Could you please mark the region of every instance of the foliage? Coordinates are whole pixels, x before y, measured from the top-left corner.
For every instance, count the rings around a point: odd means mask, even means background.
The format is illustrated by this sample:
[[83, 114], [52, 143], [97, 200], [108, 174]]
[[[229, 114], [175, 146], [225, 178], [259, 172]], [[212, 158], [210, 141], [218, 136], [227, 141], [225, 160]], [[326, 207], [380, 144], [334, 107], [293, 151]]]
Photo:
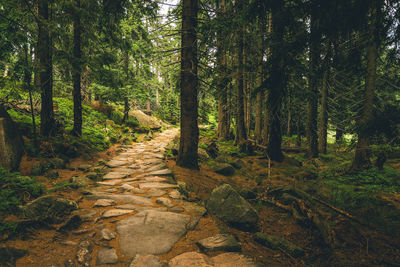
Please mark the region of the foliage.
[[14, 212], [18, 209], [18, 205], [23, 204], [25, 200], [39, 196], [45, 192], [45, 188], [43, 184], [39, 183], [35, 178], [28, 177], [26, 176], [22, 176], [18, 173], [11, 173], [6, 170], [0, 166], [0, 188], [1, 186], [0, 195], [0, 211], [7, 213]]

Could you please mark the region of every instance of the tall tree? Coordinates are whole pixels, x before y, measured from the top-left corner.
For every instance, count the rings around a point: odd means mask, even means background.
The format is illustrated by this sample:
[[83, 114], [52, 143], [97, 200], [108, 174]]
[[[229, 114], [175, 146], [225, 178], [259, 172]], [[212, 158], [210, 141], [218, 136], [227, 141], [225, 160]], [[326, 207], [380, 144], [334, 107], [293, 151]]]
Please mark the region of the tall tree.
[[74, 12], [73, 19], [73, 65], [73, 92], [74, 114], [74, 123], [73, 127], [72, 134], [76, 136], [82, 136], [82, 106], [81, 83], [82, 66], [81, 35], [82, 32], [81, 15], [80, 16], [81, 11], [80, 0], [75, 0]]
[[48, 136], [55, 133], [55, 124], [53, 104], [53, 76], [53, 71], [51, 50], [52, 44], [49, 31], [49, 26], [50, 22], [49, 17], [49, 4], [48, 0], [39, 0], [38, 7], [39, 22], [38, 29], [39, 27], [37, 49], [37, 54], [39, 69], [39, 75], [41, 94], [41, 122], [40, 133], [44, 136]]
[[307, 131], [308, 151], [307, 153], [309, 157], [314, 158], [318, 157], [318, 138], [317, 127], [318, 93], [318, 71], [320, 60], [320, 53], [319, 49], [320, 43], [320, 34], [318, 12], [318, 0], [311, 0], [311, 12], [310, 33], [309, 48], [310, 60], [309, 67], [310, 65], [309, 74], [309, 91], [307, 119]]
[[366, 59], [367, 59], [367, 68], [365, 82], [365, 89], [361, 116], [358, 123], [359, 125], [359, 129], [357, 146], [351, 169], [356, 171], [371, 167], [371, 163], [370, 159], [371, 155], [371, 150], [369, 146], [371, 132], [369, 128], [373, 118], [373, 104], [375, 93], [376, 75], [378, 52], [378, 29], [377, 18], [380, 8], [381, 1], [377, 0], [371, 2], [372, 4], [370, 8], [369, 15], [368, 43]]
[[[267, 89], [264, 92], [264, 115], [263, 122], [262, 137], [262, 141], [263, 145], [267, 145], [268, 144], [269, 136], [269, 109], [268, 102], [269, 96], [268, 98], [269, 93]], [[268, 35], [268, 38], [271, 38], [272, 34], [272, 14], [271, 11], [268, 15], [268, 27], [267, 31]], [[270, 43], [267, 47], [267, 60], [269, 60], [271, 56], [271, 50]]]
[[323, 63], [323, 74], [321, 92], [321, 104], [320, 113], [319, 136], [319, 152], [325, 154], [327, 153], [327, 139], [328, 117], [328, 79], [330, 64], [330, 59], [331, 55], [330, 53], [331, 49], [331, 45], [328, 41], [325, 56]]
[[[258, 43], [257, 64], [258, 64], [257, 69], [257, 87], [260, 87], [262, 85], [263, 77], [263, 66], [264, 44], [264, 24], [261, 18], [259, 18], [258, 25], [258, 30], [259, 32]], [[262, 130], [262, 100], [263, 94], [261, 90], [258, 90], [256, 96], [256, 109], [255, 107], [256, 112], [255, 119], [255, 127], [254, 132], [255, 140], [257, 144], [261, 144], [262, 142], [262, 134], [261, 136]]]
[[183, 167], [193, 169], [198, 169], [198, 140], [199, 136], [198, 121], [198, 104], [197, 93], [198, 89], [197, 66], [198, 62], [197, 57], [197, 34], [196, 34], [198, 10], [198, 0], [183, 0], [182, 7], [182, 29], [181, 52], [181, 78], [180, 82], [181, 94], [181, 130], [180, 145], [177, 158], [177, 165]]

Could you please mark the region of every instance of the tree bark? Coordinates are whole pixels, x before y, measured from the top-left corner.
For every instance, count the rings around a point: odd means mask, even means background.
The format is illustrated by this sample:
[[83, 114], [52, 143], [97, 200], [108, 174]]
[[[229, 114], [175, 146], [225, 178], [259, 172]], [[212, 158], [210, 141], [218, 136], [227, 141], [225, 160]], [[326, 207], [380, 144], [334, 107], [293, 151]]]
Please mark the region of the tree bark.
[[327, 139], [328, 117], [328, 77], [330, 65], [330, 55], [331, 57], [330, 50], [330, 43], [328, 43], [323, 66], [324, 70], [323, 79], [322, 78], [321, 99], [320, 121], [319, 138], [319, 152], [325, 154], [327, 153]]
[[[265, 102], [264, 109], [264, 117], [263, 121], [262, 138], [262, 144], [266, 146], [269, 142], [269, 109], [267, 104], [268, 102], [268, 93], [269, 95], [267, 88], [264, 92], [264, 104]], [[272, 34], [272, 15], [271, 12], [268, 16], [268, 28], [267, 32], [269, 36]], [[269, 60], [271, 56], [271, 51], [270, 44], [267, 48], [267, 59]]]
[[[218, 84], [218, 128], [217, 133], [220, 138], [224, 140], [228, 139], [229, 137], [230, 124], [229, 117], [229, 110], [227, 90], [226, 65], [227, 63], [225, 46], [224, 46], [223, 42], [225, 34], [224, 29], [218, 27], [217, 38], [217, 62]], [[225, 0], [217, 1], [217, 15], [219, 18], [223, 18], [226, 12], [225, 7]]]
[[[244, 105], [244, 85], [243, 76], [244, 72], [243, 55], [244, 42], [243, 41], [243, 26], [237, 32], [237, 46], [236, 57], [237, 61], [236, 80], [236, 103], [237, 107], [236, 112], [236, 144], [240, 144], [247, 139], [245, 122]], [[241, 5], [239, 2], [238, 6], [238, 10], [241, 10]]]
[[[257, 69], [257, 80], [256, 87], [258, 88], [262, 85], [263, 77], [263, 56], [264, 50], [263, 46], [264, 40], [263, 32], [264, 34], [263, 28], [264, 26], [260, 19], [258, 27], [259, 29], [258, 47], [257, 64], [258, 64]], [[261, 144], [262, 142], [262, 134], [261, 136], [262, 130], [261, 124], [262, 120], [262, 99], [263, 95], [262, 91], [258, 91], [256, 95], [255, 119], [255, 126], [254, 133], [256, 144]]]
[[371, 150], [369, 146], [370, 138], [369, 124], [373, 119], [373, 103], [375, 92], [374, 94], [376, 79], [376, 65], [378, 54], [377, 27], [377, 16], [378, 8], [374, 2], [374, 5], [371, 9], [370, 13], [369, 34], [369, 39], [367, 51], [367, 69], [365, 86], [363, 107], [361, 116], [359, 122], [359, 128], [358, 141], [351, 169], [353, 171], [357, 171], [371, 167], [371, 163], [370, 159], [371, 155]]
[[38, 14], [40, 19], [38, 35], [37, 53], [39, 69], [39, 82], [41, 93], [41, 121], [40, 132], [42, 136], [49, 136], [55, 134], [55, 124], [53, 104], [52, 79], [52, 66], [51, 43], [48, 24], [49, 22], [49, 9], [48, 0], [40, 0], [38, 6]]
[[[283, 100], [283, 96], [286, 85], [285, 60], [286, 55], [284, 53], [280, 43], [284, 39], [285, 23], [284, 18], [272, 14], [272, 24], [273, 26], [271, 50], [270, 59], [271, 68], [270, 75], [270, 85], [268, 99], [269, 121], [269, 136], [267, 148], [267, 154], [271, 160], [281, 162], [284, 158], [281, 147], [282, 140], [281, 123], [280, 119], [281, 117], [281, 111]], [[283, 2], [278, 2], [275, 7], [275, 11], [279, 12], [283, 7]], [[274, 14], [274, 9], [272, 11]]]
[[197, 26], [198, 0], [183, 0], [182, 9], [182, 30], [181, 53], [181, 80], [180, 84], [181, 90], [181, 130], [180, 145], [177, 158], [177, 165], [186, 168], [195, 169], [199, 169], [198, 162], [198, 139], [199, 135], [198, 122], [198, 107], [197, 92], [198, 88], [197, 67], [197, 37], [196, 30]]
[[74, 123], [73, 127], [72, 134], [80, 137], [82, 134], [82, 105], [81, 82], [82, 67], [81, 60], [82, 62], [81, 49], [81, 38], [82, 28], [80, 14], [80, 0], [75, 0], [75, 5], [76, 3], [75, 9], [73, 26], [74, 30], [73, 36], [74, 34], [73, 61], [73, 92], [74, 114]]
[[319, 22], [316, 17], [317, 7], [313, 3], [311, 19], [310, 38], [310, 48], [309, 83], [309, 91], [307, 117], [307, 126], [306, 128], [307, 132], [308, 150], [307, 155], [311, 158], [318, 158], [318, 134], [317, 130], [318, 100], [318, 65], [320, 61], [320, 53], [318, 48], [320, 45]]

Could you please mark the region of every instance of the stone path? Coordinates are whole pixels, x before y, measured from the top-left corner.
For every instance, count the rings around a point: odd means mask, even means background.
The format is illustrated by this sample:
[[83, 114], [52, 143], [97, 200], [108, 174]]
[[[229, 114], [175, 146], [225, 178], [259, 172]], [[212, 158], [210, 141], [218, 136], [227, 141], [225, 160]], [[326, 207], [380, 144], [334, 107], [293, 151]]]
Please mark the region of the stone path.
[[[165, 147], [178, 133], [178, 129], [170, 129], [163, 132], [153, 140], [128, 146], [118, 155], [105, 164], [110, 170], [97, 185], [86, 192], [85, 198], [93, 203], [90, 208], [76, 211], [84, 221], [92, 221], [102, 242], [109, 242], [96, 250], [85, 240], [79, 244], [77, 255], [78, 262], [83, 266], [89, 266], [94, 259], [96, 264], [106, 266], [118, 263], [122, 264], [121, 258], [130, 260], [128, 266], [134, 267], [181, 266], [223, 266], [241, 266], [255, 266], [250, 259], [238, 253], [228, 253], [220, 254], [219, 258], [211, 258], [196, 251], [182, 254], [167, 263], [161, 263], [157, 255], [168, 253], [173, 247], [175, 243], [189, 231], [195, 228], [197, 223], [207, 210], [197, 204], [185, 201], [180, 194], [172, 173], [165, 164], [163, 160]], [[240, 243], [236, 243], [228, 238], [230, 243], [224, 247], [234, 246], [234, 251], [240, 250]], [[214, 238], [216, 247], [221, 247], [222, 238]], [[213, 239], [207, 241], [207, 250], [212, 251]]]

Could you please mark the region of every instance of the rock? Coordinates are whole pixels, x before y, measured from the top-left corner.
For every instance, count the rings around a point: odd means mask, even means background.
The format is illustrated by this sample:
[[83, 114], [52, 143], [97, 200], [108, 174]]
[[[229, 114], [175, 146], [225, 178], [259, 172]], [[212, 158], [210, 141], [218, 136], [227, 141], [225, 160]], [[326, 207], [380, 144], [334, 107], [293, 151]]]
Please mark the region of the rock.
[[269, 248], [276, 250], [282, 250], [286, 252], [295, 258], [303, 256], [306, 252], [301, 248], [287, 240], [281, 237], [277, 236], [275, 236], [260, 232], [257, 232], [254, 237], [254, 240], [259, 243]]
[[50, 264], [52, 265], [48, 265], [47, 267], [62, 267], [58, 264]]
[[45, 177], [49, 179], [53, 179], [54, 180], [59, 178], [59, 174], [58, 171], [54, 170], [51, 170], [47, 172], [45, 176]]
[[185, 211], [184, 210], [183, 208], [178, 206], [173, 206], [175, 207], [172, 207], [169, 211], [177, 213], [181, 213]]
[[75, 176], [71, 178], [70, 181], [76, 185], [78, 187], [85, 187], [89, 184], [91, 180], [85, 177], [79, 177]]
[[[116, 228], [119, 235], [119, 242], [122, 253], [132, 257], [138, 254], [161, 254], [168, 253], [176, 242], [188, 231], [186, 227], [190, 220], [190, 216], [178, 214], [170, 212], [163, 212], [151, 210], [146, 210], [139, 213], [126, 219], [119, 221]], [[141, 242], [134, 242], [137, 240], [141, 240]]]
[[82, 265], [82, 266], [89, 267], [92, 258], [91, 254], [93, 250], [93, 246], [89, 240], [84, 240], [79, 243], [78, 248], [76, 255], [76, 256], [78, 263]]
[[137, 208], [137, 206], [132, 204], [122, 204], [124, 205], [119, 205], [115, 207], [116, 209], [131, 210], [136, 210]]
[[254, 208], [244, 199], [240, 196], [238, 192], [233, 189], [230, 185], [226, 184], [221, 186], [214, 189], [211, 194], [209, 199], [208, 199], [206, 207], [209, 212], [223, 221], [234, 227], [241, 229], [248, 230], [253, 230], [257, 227], [258, 215]]
[[83, 171], [87, 171], [93, 166], [86, 164], [82, 164], [84, 165], [79, 165], [77, 168], [78, 170]]
[[169, 208], [173, 207], [174, 206], [171, 201], [170, 199], [163, 197], [158, 198], [156, 199], [156, 203], [159, 204], [163, 205]]
[[147, 115], [140, 110], [133, 110], [129, 112], [129, 116], [135, 117], [138, 121], [141, 126], [147, 127], [153, 130], [157, 130], [161, 128], [161, 123], [155, 118]]
[[111, 168], [114, 168], [123, 166], [129, 163], [128, 162], [128, 161], [112, 160], [108, 162], [107, 161], [106, 166], [107, 166]]
[[149, 190], [146, 196], [147, 197], [158, 197], [162, 196], [166, 194], [166, 191], [159, 189], [155, 189], [153, 188]]
[[105, 180], [114, 179], [122, 179], [128, 176], [128, 174], [127, 173], [117, 172], [110, 172], [103, 176], [104, 181]]
[[90, 172], [86, 174], [86, 178], [90, 179], [91, 180], [95, 180], [100, 176], [99, 173], [94, 172]]
[[232, 266], [239, 267], [262, 267], [246, 256], [241, 254], [232, 252], [228, 252], [228, 253], [219, 254], [218, 256], [212, 257], [213, 262], [215, 267], [234, 267]]
[[[123, 182], [123, 180], [121, 179], [113, 179], [115, 180], [111, 180], [102, 182], [97, 182], [97, 184], [102, 185], [110, 186], [114, 186], [119, 184]], [[117, 190], [113, 188], [114, 192]]]
[[144, 178], [144, 182], [157, 182], [168, 183], [173, 184], [174, 182], [171, 177], [160, 177], [154, 176], [156, 177], [148, 177]]
[[140, 189], [156, 188], [161, 189], [171, 188], [175, 188], [178, 186], [176, 185], [163, 183], [153, 182], [150, 182], [146, 183], [140, 183], [139, 186]]
[[149, 173], [150, 176], [168, 176], [173, 175], [173, 172], [171, 170], [167, 169], [162, 169], [164, 170], [161, 170], [150, 172]]
[[11, 247], [0, 247], [0, 266], [16, 266], [16, 260], [28, 254], [28, 251]]
[[54, 158], [49, 160], [49, 166], [50, 164], [51, 168], [58, 169], [65, 169], [66, 165], [66, 163], [63, 159], [59, 158]]
[[79, 227], [82, 223], [82, 220], [80, 216], [78, 215], [72, 215], [58, 228], [58, 231], [65, 231], [75, 229]]
[[72, 213], [73, 215], [77, 215], [81, 218], [82, 222], [89, 222], [95, 220], [93, 219], [97, 214], [98, 212], [96, 210], [86, 209], [81, 209], [77, 210]]
[[197, 244], [203, 251], [209, 252], [220, 251], [233, 252], [237, 252], [241, 250], [241, 245], [232, 235], [224, 234], [218, 234], [218, 235], [200, 240]]
[[34, 162], [36, 163], [32, 164], [31, 173], [32, 176], [38, 176], [44, 174], [44, 173], [46, 169], [44, 165], [40, 162]]
[[232, 166], [237, 169], [241, 169], [245, 167], [245, 162], [244, 164], [243, 160], [239, 159], [231, 163]]
[[153, 205], [153, 202], [147, 198], [128, 194], [113, 194], [99, 193], [95, 193], [91, 195], [89, 195], [85, 198], [89, 199], [112, 199], [118, 202], [121, 202], [140, 205], [149, 206]]
[[124, 191], [127, 191], [135, 189], [134, 187], [130, 185], [125, 183], [126, 184], [124, 184], [118, 188]]
[[45, 221], [51, 223], [59, 223], [61, 222], [70, 215], [72, 211], [78, 209], [77, 203], [71, 200], [66, 199], [53, 196], [43, 196], [31, 202], [22, 208], [24, 216], [30, 220], [34, 220]]
[[136, 255], [136, 256], [130, 264], [129, 267], [161, 267], [163, 266], [158, 257], [157, 257], [153, 255]]
[[94, 207], [106, 207], [116, 205], [116, 201], [115, 201], [111, 199], [100, 199], [95, 202]]
[[170, 191], [168, 195], [169, 195], [170, 198], [175, 199], [182, 199], [183, 197], [179, 191], [177, 190], [174, 190]]
[[106, 218], [115, 217], [131, 213], [133, 211], [131, 210], [114, 209], [110, 210], [105, 211], [102, 215], [102, 218]]
[[206, 255], [195, 252], [187, 252], [182, 254], [181, 254], [173, 258], [168, 262], [168, 266], [171, 267], [182, 267], [186, 266], [205, 267], [210, 267], [214, 266], [213, 261], [207, 256]]
[[109, 249], [107, 248], [100, 248], [98, 254], [96, 262], [96, 265], [110, 264], [114, 264], [118, 262], [118, 257], [114, 248]]
[[0, 105], [0, 159], [0, 164], [6, 169], [12, 171], [18, 170], [21, 159], [24, 152], [24, 145], [22, 137], [18, 130], [18, 127], [8, 114], [6, 110]]
[[164, 164], [166, 163], [162, 163], [157, 165], [156, 165], [147, 169], [146, 171], [148, 172], [152, 172], [161, 170], [169, 168]]
[[100, 233], [100, 237], [102, 240], [106, 240], [108, 241], [113, 239], [116, 238], [116, 233], [106, 228], [105, 228], [103, 229], [102, 229]]
[[257, 196], [257, 194], [253, 191], [247, 188], [242, 188], [239, 192], [240, 195], [245, 199], [255, 199]]
[[226, 163], [221, 163], [214, 167], [214, 172], [227, 176], [230, 176], [234, 174], [235, 170], [230, 164]]

